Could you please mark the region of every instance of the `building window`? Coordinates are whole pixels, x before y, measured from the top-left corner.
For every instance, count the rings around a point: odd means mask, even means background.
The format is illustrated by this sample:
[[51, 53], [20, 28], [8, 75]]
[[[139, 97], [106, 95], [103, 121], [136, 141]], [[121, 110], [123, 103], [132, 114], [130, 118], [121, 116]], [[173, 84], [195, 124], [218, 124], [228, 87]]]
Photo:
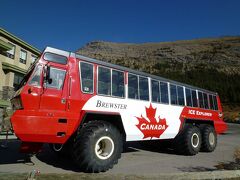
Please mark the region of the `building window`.
[[14, 83], [13, 84], [15, 92], [18, 88], [18, 87], [20, 84], [24, 76], [23, 74], [18, 73], [14, 73]]
[[15, 50], [16, 46], [10, 43], [8, 43], [12, 45], [12, 49], [6, 52], [7, 57], [12, 58], [10, 59], [14, 59], [15, 55]]
[[25, 50], [21, 50], [20, 53], [20, 62], [24, 64], [26, 64], [27, 56], [27, 52]]

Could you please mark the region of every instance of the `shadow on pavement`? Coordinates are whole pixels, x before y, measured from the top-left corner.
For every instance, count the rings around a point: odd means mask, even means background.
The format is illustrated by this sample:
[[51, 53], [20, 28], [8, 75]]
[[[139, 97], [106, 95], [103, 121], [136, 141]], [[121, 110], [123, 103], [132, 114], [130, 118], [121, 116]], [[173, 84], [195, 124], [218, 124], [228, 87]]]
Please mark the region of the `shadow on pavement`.
[[[48, 144], [44, 144], [42, 151], [37, 154], [36, 153], [36, 158], [42, 162], [52, 166], [58, 168], [74, 172], [81, 172], [77, 167], [70, 155], [68, 156], [60, 156], [56, 154], [49, 148]], [[19, 150], [21, 142], [19, 140], [11, 139], [12, 140], [8, 140], [7, 147], [5, 148], [0, 147], [0, 164], [13, 164], [20, 163], [30, 165], [34, 165], [34, 164], [31, 160], [32, 155], [20, 153]], [[175, 154], [174, 150], [171, 148], [171, 144], [167, 141], [145, 141], [141, 142], [127, 142], [124, 148], [124, 149], [123, 153], [127, 153], [138, 152], [142, 150], [147, 151], [160, 153], [171, 154]], [[0, 139], [0, 145], [4, 143], [4, 141]]]
[[45, 144], [43, 147], [42, 151], [36, 155], [36, 158], [41, 161], [49, 165], [66, 170], [72, 171], [75, 172], [81, 172], [77, 167], [73, 161], [70, 155], [62, 156], [56, 154], [50, 149], [48, 144]]
[[8, 164], [23, 163], [31, 165], [35, 165], [31, 162], [31, 155], [27, 154], [19, 153], [19, 150], [21, 142], [17, 140], [13, 139], [9, 140], [8, 140], [6, 144], [5, 140], [0, 140], [0, 164]]
[[[41, 161], [49, 165], [66, 170], [72, 171], [75, 172], [81, 172], [81, 170], [79, 170], [72, 159], [70, 155], [68, 156], [60, 156], [56, 154], [51, 150], [47, 144], [45, 144], [42, 151], [36, 155], [36, 158]], [[174, 152], [170, 147], [169, 149], [169, 144], [166, 142], [158, 143], [154, 142], [147, 141], [149, 142], [127, 142], [124, 148], [123, 153], [128, 153], [137, 152], [141, 150], [156, 152], [161, 153], [174, 154]]]
[[196, 167], [183, 167], [179, 168], [179, 167], [176, 168], [183, 172], [199, 172], [214, 171], [218, 169], [214, 168], [209, 168], [198, 166]]
[[[176, 154], [176, 153], [173, 148], [172, 143], [171, 141], [167, 140], [151, 140], [153, 141], [148, 141], [132, 142], [128, 142], [126, 143], [126, 147], [129, 149], [133, 149], [135, 151], [143, 150], [152, 152], [168, 154]], [[126, 152], [128, 152], [127, 150]], [[124, 151], [123, 153], [125, 153]]]

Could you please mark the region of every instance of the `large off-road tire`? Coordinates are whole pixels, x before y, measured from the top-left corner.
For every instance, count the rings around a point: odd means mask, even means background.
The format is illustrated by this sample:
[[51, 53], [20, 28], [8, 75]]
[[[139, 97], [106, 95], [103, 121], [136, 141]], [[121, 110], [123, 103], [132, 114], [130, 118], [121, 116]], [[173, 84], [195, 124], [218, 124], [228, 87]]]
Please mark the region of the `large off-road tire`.
[[201, 126], [202, 142], [201, 151], [206, 152], [210, 152], [214, 151], [217, 145], [217, 135], [215, 130], [213, 126], [209, 125], [205, 125]]
[[177, 153], [185, 155], [195, 155], [200, 151], [202, 139], [201, 141], [201, 133], [199, 128], [190, 124], [186, 124], [184, 128], [180, 134], [174, 139], [174, 143], [175, 149], [177, 152]]
[[123, 149], [123, 143], [122, 136], [117, 128], [111, 124], [107, 122], [103, 121], [91, 121], [83, 125], [83, 127], [79, 129], [73, 144], [73, 157], [75, 161], [81, 170], [85, 172], [103, 172], [113, 167], [113, 165], [117, 163], [119, 158], [121, 157], [121, 153]]

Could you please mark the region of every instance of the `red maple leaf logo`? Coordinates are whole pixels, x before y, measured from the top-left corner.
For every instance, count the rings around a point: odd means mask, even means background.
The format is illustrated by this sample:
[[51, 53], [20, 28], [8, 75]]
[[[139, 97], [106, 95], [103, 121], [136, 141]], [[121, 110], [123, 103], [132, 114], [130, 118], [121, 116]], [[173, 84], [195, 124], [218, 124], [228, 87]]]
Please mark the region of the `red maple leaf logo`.
[[159, 138], [168, 127], [168, 126], [166, 123], [166, 119], [161, 119], [159, 115], [158, 120], [158, 122], [155, 117], [156, 112], [156, 108], [153, 108], [151, 102], [149, 108], [146, 107], [146, 114], [149, 121], [146, 119], [141, 115], [141, 117], [135, 117], [138, 119], [139, 123], [136, 125], [141, 132], [142, 132], [144, 136], [143, 139], [150, 137], [151, 139], [154, 137]]

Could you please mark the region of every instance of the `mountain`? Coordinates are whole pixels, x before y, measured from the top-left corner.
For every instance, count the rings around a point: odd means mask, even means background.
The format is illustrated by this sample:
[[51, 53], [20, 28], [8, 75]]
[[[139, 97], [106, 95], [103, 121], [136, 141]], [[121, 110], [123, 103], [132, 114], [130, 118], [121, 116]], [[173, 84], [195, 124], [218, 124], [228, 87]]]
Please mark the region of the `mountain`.
[[237, 107], [240, 103], [240, 36], [235, 36], [233, 37], [229, 37], [211, 38], [191, 40], [171, 42], [137, 44], [108, 42], [98, 41], [88, 43], [83, 47], [77, 50], [79, 54], [90, 57], [109, 62], [145, 72], [168, 78], [214, 91], [219, 92], [222, 102], [226, 104], [237, 104]]

